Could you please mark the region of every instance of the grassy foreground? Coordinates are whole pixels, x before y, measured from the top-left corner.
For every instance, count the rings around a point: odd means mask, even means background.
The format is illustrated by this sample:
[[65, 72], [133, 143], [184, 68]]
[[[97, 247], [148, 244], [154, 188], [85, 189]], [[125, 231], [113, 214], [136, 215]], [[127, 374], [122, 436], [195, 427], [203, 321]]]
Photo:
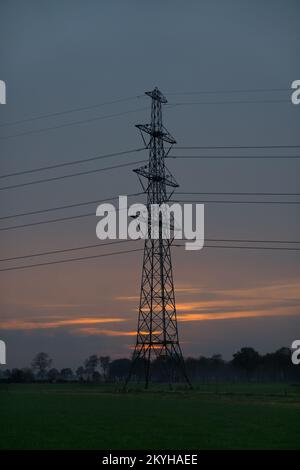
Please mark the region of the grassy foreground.
[[154, 449], [158, 450], [181, 449], [300, 449], [300, 387], [280, 385], [237, 385], [199, 386], [197, 390], [167, 392], [155, 390], [151, 392], [132, 391], [124, 394], [115, 392], [112, 386], [77, 384], [0, 384], [0, 449]]

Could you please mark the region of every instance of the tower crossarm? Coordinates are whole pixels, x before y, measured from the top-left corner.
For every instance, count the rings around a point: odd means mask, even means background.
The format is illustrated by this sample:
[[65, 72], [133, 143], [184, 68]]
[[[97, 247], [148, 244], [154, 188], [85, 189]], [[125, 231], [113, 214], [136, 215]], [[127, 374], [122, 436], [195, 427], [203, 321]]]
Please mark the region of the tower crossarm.
[[147, 164], [146, 166], [136, 169], [132, 170], [139, 175], [144, 177], [149, 180], [159, 182], [171, 187], [175, 188], [179, 187], [179, 185], [172, 176], [171, 174], [170, 177], [153, 174], [149, 171]]
[[169, 132], [164, 129], [165, 130], [159, 130], [155, 129], [152, 125], [148, 124], [137, 124], [136, 126], [139, 130], [148, 134], [152, 137], [154, 137], [162, 139], [162, 140], [171, 144], [176, 144], [176, 140], [174, 138]]

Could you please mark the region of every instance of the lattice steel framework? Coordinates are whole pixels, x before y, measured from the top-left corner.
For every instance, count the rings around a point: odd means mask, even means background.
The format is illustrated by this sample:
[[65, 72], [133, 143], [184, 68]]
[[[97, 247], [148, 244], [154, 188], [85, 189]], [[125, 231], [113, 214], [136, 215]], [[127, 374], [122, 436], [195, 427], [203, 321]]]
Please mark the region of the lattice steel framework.
[[[178, 335], [171, 255], [171, 246], [172, 240], [163, 238], [162, 234], [163, 226], [161, 219], [159, 225], [159, 235], [158, 239], [151, 238], [151, 204], [161, 204], [168, 201], [175, 188], [179, 186], [165, 165], [165, 158], [172, 146], [176, 141], [164, 127], [162, 123], [162, 105], [168, 101], [156, 87], [153, 91], [145, 93], [152, 99], [151, 108], [151, 124], [141, 125], [136, 126], [141, 132], [145, 144], [149, 150], [149, 164], [133, 171], [138, 174], [140, 181], [147, 196], [147, 205], [149, 217], [148, 222], [148, 239], [145, 240], [140, 298], [136, 343], [130, 372], [126, 382], [126, 386], [132, 375], [139, 359], [143, 359], [145, 385], [147, 389], [151, 376], [151, 362], [153, 358], [159, 358], [163, 365], [165, 378], [170, 384], [174, 381], [183, 379], [190, 387], [191, 385], [186, 373]], [[147, 144], [145, 134], [150, 139]], [[169, 148], [165, 151], [165, 142]]]

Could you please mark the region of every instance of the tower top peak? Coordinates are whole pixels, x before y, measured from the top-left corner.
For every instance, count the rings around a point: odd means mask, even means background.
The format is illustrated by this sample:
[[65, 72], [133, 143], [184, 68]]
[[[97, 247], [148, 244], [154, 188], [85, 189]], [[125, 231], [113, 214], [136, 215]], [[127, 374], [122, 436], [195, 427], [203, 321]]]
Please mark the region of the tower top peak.
[[167, 99], [166, 98], [158, 88], [159, 87], [155, 87], [152, 91], [149, 91], [145, 92], [146, 95], [151, 97], [151, 98], [156, 100], [164, 104], [167, 103]]

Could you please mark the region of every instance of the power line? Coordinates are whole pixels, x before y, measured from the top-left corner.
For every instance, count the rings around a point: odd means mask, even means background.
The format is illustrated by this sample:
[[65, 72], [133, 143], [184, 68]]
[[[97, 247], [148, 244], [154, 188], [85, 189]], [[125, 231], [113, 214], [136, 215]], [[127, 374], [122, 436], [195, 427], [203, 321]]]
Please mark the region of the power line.
[[0, 139], [6, 139], [23, 136], [33, 134], [41, 133], [46, 131], [59, 129], [62, 128], [69, 127], [74, 125], [78, 125], [91, 122], [117, 117], [137, 112], [149, 109], [144, 107], [145, 108], [137, 108], [133, 110], [130, 110], [113, 114], [92, 118], [81, 120], [54, 126], [37, 129], [32, 130], [19, 133], [5, 136], [0, 136]]
[[286, 205], [296, 205], [300, 204], [300, 201], [250, 201], [242, 200], [244, 201], [232, 200], [204, 200], [200, 201], [196, 200], [175, 200], [173, 199], [169, 201], [171, 202], [184, 203], [200, 203], [221, 204], [265, 204]]
[[[111, 252], [102, 254], [73, 258], [65, 260], [59, 260], [27, 265], [13, 267], [3, 268], [0, 269], [0, 272], [11, 271], [45, 266], [65, 263], [92, 259], [111, 256], [144, 251], [142, 247], [141, 249], [135, 249], [115, 252]], [[256, 250], [296, 251], [300, 251], [300, 248], [288, 247], [270, 247], [248, 246], [241, 246], [209, 245], [205, 245], [204, 249], [205, 248], [233, 249]], [[179, 247], [185, 247], [182, 243], [181, 245], [173, 245]]]
[[[134, 96], [108, 101], [91, 105], [88, 105], [80, 107], [72, 108], [65, 110], [42, 114], [4, 123], [0, 123], [0, 127], [5, 127], [38, 120], [73, 113], [97, 108], [118, 103], [131, 101], [137, 99], [144, 98], [144, 95], [136, 95]], [[290, 91], [290, 88], [275, 88], [271, 89], [261, 88], [255, 89], [242, 89], [220, 90], [204, 90], [200, 91], [178, 92], [169, 93], [169, 95], [175, 96], [186, 95], [213, 94], [232, 94], [247, 93], [276, 92]]]
[[[8, 215], [0, 217], [0, 220], [4, 220], [13, 218], [26, 216], [30, 215], [34, 215], [65, 209], [79, 207], [92, 204], [99, 204], [103, 202], [119, 199], [119, 196], [113, 196], [100, 200], [102, 201], [96, 200], [86, 201], [78, 203], [60, 206], [38, 210], [20, 213]], [[137, 192], [139, 193], [134, 193], [128, 194], [125, 196], [129, 197], [138, 196], [144, 194], [143, 192]]]
[[[230, 245], [232, 246], [226, 245], [204, 245], [204, 246], [202, 250], [206, 248], [210, 248], [231, 249], [237, 249], [252, 250], [256, 250], [285, 251], [300, 251], [300, 248], [288, 247], [276, 247], [256, 246], [238, 246]], [[184, 245], [173, 245], [179, 247], [184, 247]]]
[[[66, 209], [72, 208], [79, 207], [92, 204], [99, 204], [100, 202], [104, 202], [112, 200], [117, 200], [120, 196], [111, 196], [100, 201], [98, 200], [93, 200], [59, 206], [32, 211], [11, 214], [4, 216], [0, 216], [0, 220], [5, 220], [13, 218], [28, 216], [51, 212]], [[237, 196], [300, 196], [300, 193], [284, 193], [262, 192], [177, 192], [174, 194], [179, 195], [222, 195], [226, 196], [230, 195]], [[127, 194], [126, 196], [129, 197], [139, 196], [144, 194], [144, 192], [138, 192], [136, 193]]]
[[[123, 243], [129, 243], [127, 242], [138, 241], [129, 239], [130, 240], [118, 240], [113, 242], [109, 242], [86, 245], [72, 248], [61, 249], [24, 255], [12, 257], [4, 258], [0, 259], [0, 262], [4, 262], [34, 257], [45, 256], [53, 254], [57, 254], [88, 249]], [[242, 239], [224, 239], [206, 238], [205, 241], [212, 242], [240, 243], [263, 243], [286, 244], [300, 244], [300, 241], [282, 240], [264, 240]], [[177, 245], [180, 246], [185, 246], [183, 245]]]
[[[140, 148], [100, 155], [95, 156], [81, 159], [74, 160], [67, 162], [34, 168], [32, 169], [9, 173], [0, 175], [0, 179], [10, 177], [19, 176], [32, 173], [46, 170], [50, 170], [73, 165], [86, 163], [88, 162], [100, 160], [139, 152], [145, 150], [147, 147], [140, 147]], [[224, 155], [220, 156], [203, 155], [197, 156], [198, 155], [185, 156], [173, 155], [169, 155], [165, 158], [171, 158], [176, 159], [185, 158], [222, 159], [222, 158], [227, 159], [243, 158], [248, 159], [265, 159], [263, 158], [270, 159], [283, 158], [299, 159], [300, 155], [298, 156], [291, 155], [281, 156], [271, 156], [263, 155], [259, 156], [255, 155], [251, 156], [234, 156], [230, 155], [228, 156]]]
[[300, 196], [300, 193], [283, 193], [263, 192], [177, 192], [177, 190], [175, 194], [186, 195], [230, 195], [249, 196]]
[[[2, 231], [6, 231], [23, 228], [29, 227], [46, 224], [54, 223], [78, 219], [92, 216], [96, 216], [96, 212], [89, 212], [91, 213], [82, 214], [71, 216], [67, 216], [59, 218], [53, 219], [48, 219], [43, 221], [39, 221], [30, 223], [20, 224], [18, 225], [1, 228], [0, 227], [0, 232]], [[116, 209], [117, 213], [120, 209]], [[101, 201], [96, 202], [99, 204]]]
[[133, 250], [120, 251], [116, 252], [112, 252], [101, 254], [81, 257], [68, 259], [66, 260], [60, 260], [41, 263], [21, 266], [0, 269], [0, 272], [17, 270], [38, 267], [50, 265], [61, 264], [70, 262], [79, 261], [98, 258], [117, 255], [130, 253], [135, 252], [143, 251], [143, 249], [131, 249]]
[[[100, 202], [104, 202], [112, 200], [117, 200], [120, 196], [113, 196], [100, 200], [93, 200], [87, 201], [71, 204], [42, 209], [38, 210], [25, 212], [12, 214], [4, 216], [0, 216], [0, 220], [5, 220], [19, 217], [28, 216], [51, 212], [66, 209], [72, 208], [79, 207], [92, 204], [99, 204]], [[259, 196], [300, 196], [300, 193], [265, 193], [233, 192], [176, 192], [175, 195], [226, 195]], [[131, 197], [143, 195], [145, 192], [139, 192], [135, 193], [127, 194], [127, 197]]]
[[[88, 213], [70, 216], [66, 216], [53, 219], [48, 219], [46, 220], [28, 223], [5, 227], [0, 228], [0, 232], [23, 228], [30, 227], [47, 224], [60, 222], [72, 220], [93, 216], [95, 216], [95, 212], [90, 212]], [[225, 203], [229, 204], [296, 204], [300, 204], [300, 201], [236, 201], [202, 201], [188, 200], [182, 201], [174, 200], [170, 200], [170, 202], [175, 202], [183, 204], [187, 202], [190, 203], [214, 203], [221, 204]], [[91, 204], [95, 201], [87, 201], [89, 202], [73, 205], [67, 206], [63, 206], [56, 208], [52, 208], [48, 210], [57, 210], [69, 207], [73, 207], [86, 204]], [[18, 214], [21, 215], [33, 215], [30, 213]], [[133, 196], [137, 195], [141, 195], [144, 193], [135, 193], [137, 194], [132, 194]], [[108, 200], [117, 199], [117, 197], [108, 199]], [[34, 213], [38, 213], [40, 211], [34, 211]], [[102, 201], [96, 201], [98, 204]]]
[[0, 227], [0, 232], [23, 228], [30, 227], [47, 224], [61, 222], [70, 220], [74, 220], [78, 219], [92, 216], [96, 216], [96, 212], [92, 212], [90, 213], [82, 214], [71, 216], [67, 216], [59, 218], [36, 222], [28, 223], [17, 225], [1, 228]]
[[[126, 102], [131, 101], [137, 99], [144, 98], [144, 95], [137, 95], [129, 97], [117, 99], [91, 105], [88, 105], [50, 113], [42, 114], [4, 123], [0, 123], [0, 127], [5, 127], [9, 126], [38, 120], [51, 117], [54, 117], [67, 114], [98, 108], [104, 106]], [[209, 90], [182, 92], [174, 92], [168, 94], [174, 96], [187, 95], [212, 94], [233, 94], [246, 93], [277, 92], [290, 91], [290, 88], [258, 88], [254, 89], [240, 89], [218, 90]]]
[[229, 105], [236, 104], [254, 104], [285, 103], [290, 103], [290, 99], [269, 99], [267, 100], [234, 100], [216, 101], [212, 101], [190, 102], [179, 102], [171, 103], [169, 104], [173, 107], [179, 106], [200, 105], [226, 105], [231, 104]]
[[138, 148], [125, 151], [111, 153], [109, 154], [98, 155], [93, 157], [89, 157], [84, 159], [79, 159], [52, 165], [45, 166], [17, 172], [10, 173], [8, 174], [0, 175], [0, 178], [12, 177], [46, 170], [50, 170], [63, 167], [99, 160], [128, 154], [136, 153], [141, 151], [145, 149], [145, 147], [140, 147], [142, 148]]
[[212, 155], [214, 156], [206, 155], [189, 155], [183, 156], [169, 155], [165, 158], [178, 159], [299, 159], [300, 157], [300, 156], [288, 155], [284, 156], [264, 155], [258, 156], [254, 155], [252, 156], [244, 155], [246, 156], [236, 155], [226, 155], [218, 156]]
[[22, 183], [1, 187], [0, 186], [0, 191], [4, 190], [15, 189], [21, 187], [31, 186], [36, 184], [49, 182], [61, 180], [63, 179], [76, 177], [101, 172], [134, 165], [148, 161], [146, 160], [140, 160], [132, 162], [125, 163], [103, 168], [83, 171], [80, 172], [53, 177]]
[[222, 242], [243, 243], [264, 243], [291, 244], [300, 244], [300, 241], [290, 240], [275, 240], [255, 239], [223, 239], [207, 238], [204, 240], [211, 242]]
[[122, 102], [125, 102], [140, 98], [144, 98], [144, 95], [137, 95], [131, 97], [113, 100], [92, 105], [74, 108], [66, 110], [39, 115], [26, 118], [14, 121], [4, 123], [0, 123], [0, 127], [4, 127], [18, 124], [37, 120], [51, 117], [55, 117], [61, 115], [92, 109], [108, 105], [115, 104]]
[[188, 95], [209, 94], [229, 94], [234, 93], [238, 94], [241, 93], [245, 93], [276, 92], [291, 91], [291, 89], [289, 88], [258, 88], [254, 89], [234, 89], [224, 90], [226, 89], [220, 90], [210, 90], [192, 91], [178, 92], [168, 93], [168, 95], [175, 95], [173, 96], [180, 95]]
[[116, 244], [132, 242], [136, 240], [119, 240], [112, 242], [98, 243], [96, 244], [86, 245], [78, 247], [62, 249], [55, 250], [37, 253], [33, 253], [26, 255], [12, 257], [4, 258], [0, 259], [0, 262], [4, 262], [22, 259], [30, 258], [34, 257], [45, 256], [54, 254], [58, 254], [76, 251], [88, 249], [93, 248], [97, 248]]
[[[149, 108], [144, 107], [142, 108], [137, 108], [133, 110], [126, 111], [98, 117], [81, 120], [54, 126], [31, 130], [15, 134], [4, 136], [0, 136], [0, 139], [6, 139], [29, 135], [40, 133], [51, 130], [55, 130], [58, 129], [82, 124], [121, 116], [141, 111], [147, 110]], [[244, 100], [236, 101], [238, 100], [231, 101], [227, 100], [227, 101], [201, 102], [193, 102], [171, 103], [166, 107], [171, 108], [179, 106], [192, 105], [208, 105], [241, 104], [274, 103], [291, 102], [288, 100]]]
[[[0, 228], [0, 232], [2, 231], [6, 231], [23, 228], [35, 226], [47, 224], [60, 222], [79, 219], [92, 216], [96, 216], [96, 212], [89, 212], [91, 213], [79, 214], [77, 215], [60, 217], [55, 219], [48, 219], [41, 221], [27, 223], [11, 226]], [[113, 197], [115, 198], [110, 198], [100, 201], [96, 201], [97, 205], [105, 201], [116, 199], [118, 199], [118, 197]], [[135, 193], [137, 194], [133, 194], [127, 195], [128, 197], [137, 195], [141, 195], [144, 193]], [[116, 213], [120, 210], [124, 210], [122, 209], [116, 209]], [[91, 204], [93, 202], [87, 202], [87, 204]], [[57, 210], [58, 208], [54, 209], [50, 209], [53, 210]], [[72, 208], [72, 205], [68, 206]]]
[[173, 149], [204, 149], [204, 150], [211, 149], [277, 149], [296, 148], [300, 148], [300, 145], [291, 145], [286, 145], [238, 145], [228, 146], [230, 145], [224, 146], [174, 146]]

